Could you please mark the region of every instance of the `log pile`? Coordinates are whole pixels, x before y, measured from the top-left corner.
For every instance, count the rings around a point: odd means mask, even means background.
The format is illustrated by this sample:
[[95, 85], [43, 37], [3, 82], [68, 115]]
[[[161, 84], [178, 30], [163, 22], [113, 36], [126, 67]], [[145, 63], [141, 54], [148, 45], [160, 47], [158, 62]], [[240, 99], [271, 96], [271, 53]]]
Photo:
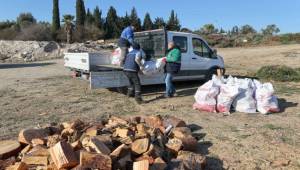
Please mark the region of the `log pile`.
[[44, 128], [34, 129], [25, 129], [20, 132], [18, 137], [18, 141], [1, 141], [0, 146], [0, 169], [23, 170], [31, 169], [50, 170], [72, 169], [77, 170], [91, 169], [108, 170], [116, 169], [125, 170], [129, 169], [138, 170], [162, 170], [167, 169], [190, 170], [200, 170], [205, 168], [206, 160], [205, 156], [196, 153], [198, 142], [184, 121], [171, 116], [163, 117], [159, 116], [139, 116], [131, 117], [126, 119], [113, 116], [99, 122], [86, 123], [80, 120], [76, 120], [71, 122], [66, 122], [53, 126], [48, 126]]

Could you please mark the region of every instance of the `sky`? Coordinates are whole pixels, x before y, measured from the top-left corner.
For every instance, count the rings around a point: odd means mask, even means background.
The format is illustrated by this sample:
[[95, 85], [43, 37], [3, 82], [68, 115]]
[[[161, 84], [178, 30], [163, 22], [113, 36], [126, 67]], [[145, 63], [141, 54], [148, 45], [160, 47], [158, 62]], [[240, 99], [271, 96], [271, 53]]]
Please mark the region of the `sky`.
[[[139, 17], [143, 19], [146, 12], [150, 13], [152, 20], [156, 17], [162, 17], [167, 20], [173, 8], [178, 15], [182, 26], [193, 30], [198, 29], [204, 25], [210, 23], [225, 30], [229, 30], [235, 25], [239, 26], [247, 24], [252, 25], [255, 29], [259, 30], [269, 24], [275, 24], [280, 28], [281, 33], [300, 32], [300, 0], [150, 0], [85, 0], [86, 8], [94, 9], [97, 4], [105, 16], [109, 7], [114, 6], [117, 10], [118, 15], [122, 16], [131, 11], [132, 7], [136, 7]], [[51, 22], [52, 14], [52, 0], [8, 0], [0, 4], [0, 21], [7, 20], [5, 19], [14, 20], [22, 12], [31, 12], [38, 21], [47, 21]], [[75, 0], [60, 0], [60, 14], [75, 14]]]

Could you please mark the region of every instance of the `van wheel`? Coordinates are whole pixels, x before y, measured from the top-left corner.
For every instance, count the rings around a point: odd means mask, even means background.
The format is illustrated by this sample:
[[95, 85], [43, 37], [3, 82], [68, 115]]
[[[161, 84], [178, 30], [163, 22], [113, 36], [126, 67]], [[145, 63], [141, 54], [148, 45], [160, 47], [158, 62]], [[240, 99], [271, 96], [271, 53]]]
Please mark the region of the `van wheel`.
[[214, 69], [210, 69], [207, 73], [205, 79], [207, 81], [211, 80], [214, 74], [215, 76], [217, 74], [217, 70], [215, 67]]

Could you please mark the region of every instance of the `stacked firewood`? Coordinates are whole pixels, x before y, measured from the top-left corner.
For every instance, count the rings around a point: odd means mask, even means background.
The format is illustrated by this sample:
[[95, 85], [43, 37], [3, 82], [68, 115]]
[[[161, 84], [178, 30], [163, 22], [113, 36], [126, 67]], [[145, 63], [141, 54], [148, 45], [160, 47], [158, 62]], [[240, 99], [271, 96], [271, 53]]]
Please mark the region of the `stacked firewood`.
[[99, 122], [91, 122], [87, 123], [80, 120], [76, 120], [71, 122], [66, 122], [56, 125], [35, 129], [25, 129], [20, 132], [18, 137], [18, 141], [9, 140], [0, 142], [0, 169], [3, 168], [14, 170], [38, 169], [43, 170], [72, 169], [76, 170], [91, 169], [107, 170], [116, 169], [125, 170], [129, 169], [138, 170], [161, 170], [168, 169], [199, 170], [204, 169], [206, 161], [206, 157], [196, 153], [198, 142], [191, 130], [183, 120], [170, 116], [163, 117], [159, 116], [136, 116], [128, 118], [121, 118], [112, 116]]

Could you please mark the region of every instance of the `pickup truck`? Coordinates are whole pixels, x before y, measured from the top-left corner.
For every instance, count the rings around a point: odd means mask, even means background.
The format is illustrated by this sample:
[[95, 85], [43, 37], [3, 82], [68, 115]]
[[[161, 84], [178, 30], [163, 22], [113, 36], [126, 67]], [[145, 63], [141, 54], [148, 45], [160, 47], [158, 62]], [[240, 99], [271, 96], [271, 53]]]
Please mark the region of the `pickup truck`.
[[[216, 70], [224, 70], [224, 61], [221, 56], [217, 55], [217, 51], [211, 48], [206, 41], [196, 34], [181, 32], [167, 31], [163, 29], [162, 29], [148, 31], [138, 32], [135, 33], [135, 41], [140, 44], [146, 55], [146, 60], [150, 60], [160, 58], [165, 56], [167, 52], [167, 46], [168, 42], [173, 41], [181, 49], [182, 57], [181, 71], [174, 77], [174, 81], [184, 81], [206, 79], [210, 79], [213, 74], [216, 74]], [[65, 63], [64, 66], [69, 68], [76, 73], [77, 76], [84, 77], [85, 79], [89, 80], [91, 89], [100, 88], [115, 88], [127, 86], [129, 82], [123, 73], [122, 68], [111, 64], [111, 51], [102, 51], [98, 53], [65, 53], [64, 59]], [[164, 73], [160, 73], [152, 76], [148, 76], [140, 74], [141, 85], [164, 84]]]

